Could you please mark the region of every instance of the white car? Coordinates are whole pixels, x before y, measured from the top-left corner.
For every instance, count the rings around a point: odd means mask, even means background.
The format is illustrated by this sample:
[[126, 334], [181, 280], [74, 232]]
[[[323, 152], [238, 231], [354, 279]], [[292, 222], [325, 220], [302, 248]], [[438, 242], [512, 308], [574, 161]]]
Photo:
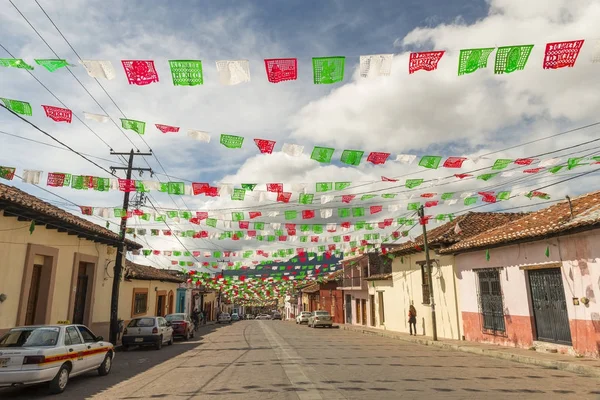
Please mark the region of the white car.
[[131, 320], [124, 330], [122, 338], [122, 345], [124, 350], [128, 350], [132, 346], [153, 346], [156, 350], [160, 350], [163, 344], [173, 345], [173, 329], [171, 323], [162, 317], [139, 317]]
[[302, 311], [296, 318], [296, 324], [308, 323], [309, 317], [310, 317], [312, 313], [307, 311]]
[[330, 314], [326, 311], [315, 311], [309, 317], [307, 325], [310, 327], [315, 328], [318, 326], [322, 326], [330, 328], [332, 327], [332, 319]]
[[0, 387], [25, 385], [49, 382], [49, 389], [52, 394], [62, 393], [65, 389], [70, 378], [92, 370], [97, 370], [100, 376], [105, 376], [110, 372], [115, 353], [112, 344], [104, 341], [102, 337], [95, 336], [87, 327], [80, 325], [68, 324], [64, 325], [46, 325], [17, 327], [9, 330], [5, 335], [0, 338]]
[[266, 314], [260, 314], [255, 318], [258, 320], [270, 320], [273, 318], [270, 315]]
[[221, 313], [218, 318], [218, 319], [217, 323], [221, 324], [222, 323], [231, 323], [231, 315], [228, 313]]

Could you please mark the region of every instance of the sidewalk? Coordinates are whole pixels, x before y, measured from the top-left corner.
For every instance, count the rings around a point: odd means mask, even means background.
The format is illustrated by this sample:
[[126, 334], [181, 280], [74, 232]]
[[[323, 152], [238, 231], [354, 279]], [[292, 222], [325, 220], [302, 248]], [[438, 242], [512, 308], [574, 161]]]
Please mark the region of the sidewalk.
[[442, 339], [434, 342], [431, 337], [423, 336], [411, 336], [405, 333], [393, 331], [388, 331], [361, 326], [349, 325], [342, 325], [337, 325], [340, 329], [357, 332], [368, 335], [372, 335], [395, 339], [425, 345], [482, 355], [490, 357], [504, 359], [526, 364], [536, 365], [548, 368], [568, 371], [587, 376], [600, 377], [600, 360], [589, 358], [579, 358], [567, 355], [552, 353], [544, 353], [526, 349], [487, 344], [476, 342], [469, 342], [447, 339]]

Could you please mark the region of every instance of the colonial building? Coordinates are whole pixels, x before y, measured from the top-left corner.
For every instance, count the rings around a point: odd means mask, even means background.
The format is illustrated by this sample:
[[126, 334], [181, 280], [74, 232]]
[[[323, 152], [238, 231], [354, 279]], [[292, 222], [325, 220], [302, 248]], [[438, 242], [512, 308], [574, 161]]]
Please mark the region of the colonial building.
[[439, 252], [448, 255], [455, 255], [461, 312], [466, 339], [527, 348], [532, 347], [541, 348], [554, 347], [563, 352], [600, 357], [600, 192], [594, 192], [572, 199], [568, 199], [550, 207], [527, 215], [515, 221], [461, 241]]
[[[0, 324], [0, 333], [14, 326], [36, 324], [48, 324], [66, 320], [87, 325], [98, 335], [109, 338], [110, 304], [114, 265], [119, 235], [91, 222], [76, 216], [13, 187], [0, 184], [0, 252], [2, 259], [0, 266]], [[141, 249], [141, 245], [127, 239], [126, 243], [128, 250]]]

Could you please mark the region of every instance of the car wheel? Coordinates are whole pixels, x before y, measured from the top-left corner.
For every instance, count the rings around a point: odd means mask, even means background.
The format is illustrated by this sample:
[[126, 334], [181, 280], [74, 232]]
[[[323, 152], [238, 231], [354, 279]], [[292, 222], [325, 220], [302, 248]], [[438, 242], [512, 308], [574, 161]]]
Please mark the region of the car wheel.
[[169, 346], [173, 345], [174, 340], [173, 337], [172, 335], [170, 339], [167, 343]]
[[160, 335], [159, 339], [155, 345], [155, 349], [158, 350], [160, 350], [162, 347], [163, 341], [163, 337], [161, 336]]
[[194, 338], [195, 336], [195, 334], [193, 330], [191, 332], [191, 338]]
[[63, 364], [54, 378], [49, 385], [49, 390], [51, 394], [57, 394], [62, 393], [65, 389], [68, 383], [69, 379], [70, 368], [69, 368], [68, 364]]
[[111, 369], [112, 365], [112, 357], [111, 353], [107, 353], [103, 362], [98, 369], [98, 372], [100, 376], [104, 376], [108, 375]]

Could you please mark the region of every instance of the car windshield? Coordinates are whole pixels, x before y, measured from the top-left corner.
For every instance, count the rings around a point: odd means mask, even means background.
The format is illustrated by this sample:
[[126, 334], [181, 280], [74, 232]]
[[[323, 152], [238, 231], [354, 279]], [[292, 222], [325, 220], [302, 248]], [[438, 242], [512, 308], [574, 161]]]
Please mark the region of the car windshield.
[[166, 316], [165, 315], [165, 319], [170, 322], [175, 321], [181, 321], [185, 320], [185, 314], [170, 314]]
[[326, 316], [324, 315], [329, 315], [329, 313], [325, 311], [318, 311], [314, 313], [316, 314], [314, 315], [321, 315]]
[[56, 327], [45, 327], [43, 328], [38, 328], [32, 331], [24, 343], [22, 347], [52, 347], [57, 345], [60, 328]]
[[8, 332], [0, 338], [0, 347], [22, 347], [23, 345], [34, 329], [19, 329], [15, 330], [12, 330]]
[[128, 327], [153, 327], [155, 324], [155, 320], [152, 318], [137, 318], [139, 319], [134, 319], [129, 322]]
[[304, 316], [308, 316], [311, 315], [311, 312], [302, 312], [303, 317]]

